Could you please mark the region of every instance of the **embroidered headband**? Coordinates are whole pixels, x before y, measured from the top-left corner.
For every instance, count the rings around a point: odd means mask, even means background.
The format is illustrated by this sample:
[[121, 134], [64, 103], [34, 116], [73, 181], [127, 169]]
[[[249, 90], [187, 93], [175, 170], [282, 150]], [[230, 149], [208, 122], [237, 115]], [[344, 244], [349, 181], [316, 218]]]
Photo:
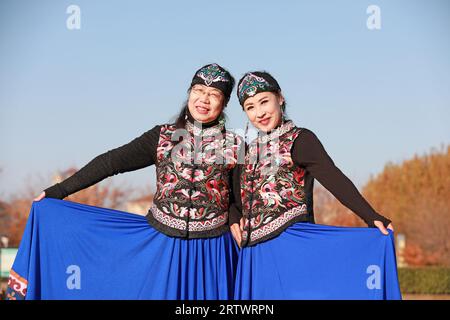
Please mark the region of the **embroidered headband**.
[[277, 92], [281, 89], [278, 83], [269, 73], [257, 71], [258, 72], [249, 72], [244, 75], [239, 81], [237, 93], [239, 101], [242, 107], [247, 98], [251, 97], [261, 92]]
[[219, 65], [215, 63], [206, 65], [196, 71], [191, 83], [191, 87], [196, 84], [200, 84], [205, 85], [209, 87], [213, 87], [220, 90], [224, 94], [225, 100], [225, 105], [228, 103], [235, 81], [231, 74], [227, 70], [223, 68]]

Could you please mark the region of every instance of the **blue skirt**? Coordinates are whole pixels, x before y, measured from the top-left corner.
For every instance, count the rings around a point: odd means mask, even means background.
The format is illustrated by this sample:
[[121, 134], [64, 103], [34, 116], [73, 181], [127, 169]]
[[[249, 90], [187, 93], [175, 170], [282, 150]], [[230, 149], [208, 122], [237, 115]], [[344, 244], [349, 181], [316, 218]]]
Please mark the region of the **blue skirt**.
[[357, 228], [326, 226], [308, 223], [296, 223], [289, 227], [278, 236], [270, 240], [249, 247], [245, 247], [240, 251], [235, 290], [235, 299], [276, 300], [305, 299], [331, 299], [335, 300], [348, 299], [364, 300], [369, 299], [402, 299], [398, 282], [393, 233], [389, 229], [389, 235], [384, 235], [376, 228]]
[[8, 299], [185, 299], [232, 299], [238, 254], [238, 248], [229, 232], [219, 237], [195, 239], [182, 239], [167, 236], [150, 226], [145, 217], [131, 213], [81, 204], [63, 200], [46, 198], [33, 203], [20, 246], [10, 274], [7, 295]]

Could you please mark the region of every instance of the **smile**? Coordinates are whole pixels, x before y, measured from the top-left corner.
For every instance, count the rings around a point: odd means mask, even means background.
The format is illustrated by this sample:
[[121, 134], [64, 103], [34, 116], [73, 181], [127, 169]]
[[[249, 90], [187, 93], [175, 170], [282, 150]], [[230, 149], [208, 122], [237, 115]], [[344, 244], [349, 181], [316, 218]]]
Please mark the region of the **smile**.
[[269, 117], [270, 118], [266, 118], [264, 119], [259, 121], [259, 123], [263, 125], [267, 125], [269, 122], [271, 118]]
[[209, 111], [209, 109], [205, 107], [197, 106], [195, 107], [198, 113], [203, 114], [207, 114]]

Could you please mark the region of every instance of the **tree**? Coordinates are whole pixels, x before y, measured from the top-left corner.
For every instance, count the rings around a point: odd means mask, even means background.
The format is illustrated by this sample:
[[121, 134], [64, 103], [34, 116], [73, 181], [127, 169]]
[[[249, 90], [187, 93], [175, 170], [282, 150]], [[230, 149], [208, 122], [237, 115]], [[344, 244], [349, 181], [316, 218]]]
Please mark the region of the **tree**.
[[[19, 246], [22, 235], [26, 224], [33, 200], [36, 196], [40, 194], [42, 189], [28, 183], [23, 192], [15, 195], [8, 201], [3, 203], [4, 208], [2, 212], [0, 206], [0, 224], [5, 235], [9, 237], [10, 241], [10, 246], [15, 247]], [[127, 207], [127, 203], [131, 194], [135, 190], [132, 188], [122, 188], [114, 187], [110, 181], [99, 183], [77, 192], [64, 199], [71, 201], [99, 207], [107, 207], [113, 209], [122, 210]], [[77, 168], [71, 168], [55, 175], [60, 179], [64, 179], [77, 171]], [[151, 198], [151, 195], [147, 197]]]
[[376, 210], [383, 212], [393, 220], [397, 233], [403, 233], [406, 237], [406, 252], [409, 252], [410, 261], [405, 257], [407, 263], [416, 265], [425, 264], [450, 264], [450, 239], [448, 235], [450, 227], [450, 145], [439, 149], [431, 149], [430, 153], [422, 156], [415, 155], [414, 157], [399, 164], [388, 163], [380, 174], [371, 178], [364, 188], [363, 193]]
[[358, 227], [365, 226], [365, 223], [352, 211], [342, 204], [326, 189], [322, 185], [318, 184], [314, 189], [314, 208], [316, 223], [328, 225], [342, 226], [351, 227]]

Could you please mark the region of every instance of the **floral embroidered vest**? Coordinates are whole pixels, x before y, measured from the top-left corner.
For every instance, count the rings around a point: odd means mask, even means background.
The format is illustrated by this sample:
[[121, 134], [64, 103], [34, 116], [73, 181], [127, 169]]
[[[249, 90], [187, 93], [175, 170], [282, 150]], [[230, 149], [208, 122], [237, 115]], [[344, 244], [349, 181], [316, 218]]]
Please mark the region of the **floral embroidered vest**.
[[266, 136], [260, 136], [251, 143], [245, 157], [245, 163], [242, 169], [240, 182], [241, 188], [242, 210], [244, 221], [244, 231], [242, 235], [242, 246], [252, 245], [276, 236], [293, 223], [300, 221], [308, 221], [308, 215], [304, 186], [304, 179], [305, 169], [295, 164], [292, 159], [291, 152], [294, 142], [302, 129], [294, 126], [293, 121], [288, 121]]
[[223, 124], [219, 124], [209, 128], [201, 129], [188, 121], [185, 129], [177, 130], [175, 125], [162, 125], [157, 150], [156, 172], [157, 184], [157, 190], [147, 217], [148, 222], [157, 229], [171, 236], [187, 238], [203, 238], [217, 236], [229, 230], [228, 221], [229, 198], [231, 185], [231, 170], [236, 166], [239, 149], [242, 144], [242, 139], [233, 133], [225, 131]]

